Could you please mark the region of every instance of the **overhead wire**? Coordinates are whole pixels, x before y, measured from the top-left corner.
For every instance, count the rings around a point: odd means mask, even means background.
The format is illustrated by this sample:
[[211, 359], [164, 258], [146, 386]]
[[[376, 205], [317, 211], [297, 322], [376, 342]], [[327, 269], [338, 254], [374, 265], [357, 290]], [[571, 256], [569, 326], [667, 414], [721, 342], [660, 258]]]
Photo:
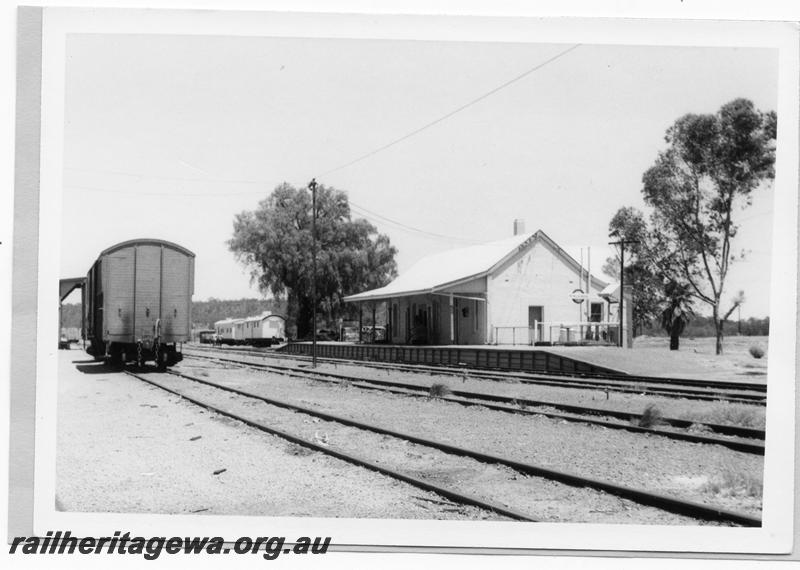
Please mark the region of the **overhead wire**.
[[479, 241], [461, 237], [435, 233], [413, 227], [393, 219], [389, 218], [365, 208], [351, 201], [349, 202], [352, 209], [356, 210], [359, 214], [372, 220], [378, 223], [384, 222], [393, 224], [399, 228], [408, 231], [426, 235], [430, 237], [446, 239], [452, 241], [456, 241], [472, 243], [479, 243]]
[[[408, 139], [446, 120], [521, 80], [578, 48], [582, 44], [575, 44], [498, 86], [484, 93], [453, 110], [431, 121], [412, 131], [354, 159], [322, 173], [319, 177], [328, 175], [367, 159]], [[145, 175], [123, 171], [108, 170], [104, 171], [71, 168], [67, 170], [90, 172], [105, 172], [110, 174], [128, 176], [141, 179], [146, 178], [176, 181], [216, 183], [250, 184], [267, 185], [265, 181], [251, 180], [219, 180], [190, 177], [183, 177], [152, 175]], [[383, 222], [392, 224], [401, 229], [436, 238], [464, 242], [477, 243], [477, 240], [454, 236], [450, 236], [416, 228], [369, 210], [350, 201], [351, 206], [361, 211], [361, 215], [370, 214], [378, 218]], [[260, 194], [264, 191], [258, 191], [235, 193], [186, 193], [164, 192], [147, 192], [135, 191], [139, 195], [156, 195], [185, 197], [206, 197]], [[122, 191], [79, 185], [68, 184], [64, 187], [88, 191], [126, 193]]]
[[498, 92], [519, 81], [578, 48], [582, 44], [576, 44], [550, 58], [519, 75], [509, 80], [495, 88], [479, 96], [451, 111], [394, 140], [343, 164], [323, 172], [318, 177], [320, 178], [348, 167], [369, 158], [410, 138], [446, 120]]

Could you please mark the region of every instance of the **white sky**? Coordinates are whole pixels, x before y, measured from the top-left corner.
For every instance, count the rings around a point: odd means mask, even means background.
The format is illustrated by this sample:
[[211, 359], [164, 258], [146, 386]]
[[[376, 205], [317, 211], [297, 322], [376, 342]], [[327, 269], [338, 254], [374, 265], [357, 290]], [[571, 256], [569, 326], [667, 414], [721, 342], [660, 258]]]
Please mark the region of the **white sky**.
[[[564, 51], [569, 45], [458, 43], [399, 41], [114, 35], [74, 35], [67, 42], [63, 248], [61, 271], [63, 277], [83, 275], [103, 248], [128, 238], [155, 237], [177, 242], [197, 253], [195, 299], [260, 296], [226, 246], [235, 213], [253, 208], [282, 181], [304, 186], [310, 179], [348, 191], [355, 214], [370, 219], [397, 246], [400, 273], [423, 256], [457, 246], [509, 237], [515, 217], [525, 219], [527, 232], [542, 229], [579, 260], [580, 248], [591, 246], [594, 273], [609, 254], [607, 224], [619, 206], [643, 207], [640, 178], [664, 146], [664, 132], [682, 113], [711, 113], [735, 97], [749, 97], [762, 110], [777, 109], [777, 59], [774, 51], [752, 49], [582, 46], [461, 112], [392, 147], [351, 166], [331, 171], [436, 119]], [[768, 315], [772, 200], [769, 189], [757, 190], [753, 206], [738, 215], [743, 224], [735, 246], [752, 250], [747, 260], [732, 269], [725, 299], [743, 289], [747, 297], [741, 317]]]

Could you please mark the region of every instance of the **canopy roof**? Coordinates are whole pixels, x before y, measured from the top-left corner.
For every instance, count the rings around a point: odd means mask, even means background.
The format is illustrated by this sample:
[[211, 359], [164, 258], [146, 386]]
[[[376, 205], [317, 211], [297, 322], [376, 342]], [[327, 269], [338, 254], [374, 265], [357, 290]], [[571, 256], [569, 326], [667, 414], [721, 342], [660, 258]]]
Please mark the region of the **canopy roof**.
[[615, 282], [610, 284], [602, 290], [599, 294], [600, 297], [606, 300], [611, 303], [615, 303], [619, 302], [619, 298], [620, 282]]

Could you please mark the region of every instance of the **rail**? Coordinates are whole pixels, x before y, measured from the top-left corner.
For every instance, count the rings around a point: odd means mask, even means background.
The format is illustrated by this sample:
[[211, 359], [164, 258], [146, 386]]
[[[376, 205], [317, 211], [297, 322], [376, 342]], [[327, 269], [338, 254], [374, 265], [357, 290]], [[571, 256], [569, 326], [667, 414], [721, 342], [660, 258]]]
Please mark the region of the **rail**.
[[533, 326], [494, 326], [493, 345], [504, 345], [567, 344], [580, 343], [617, 345], [619, 336], [619, 322], [541, 322], [535, 321]]

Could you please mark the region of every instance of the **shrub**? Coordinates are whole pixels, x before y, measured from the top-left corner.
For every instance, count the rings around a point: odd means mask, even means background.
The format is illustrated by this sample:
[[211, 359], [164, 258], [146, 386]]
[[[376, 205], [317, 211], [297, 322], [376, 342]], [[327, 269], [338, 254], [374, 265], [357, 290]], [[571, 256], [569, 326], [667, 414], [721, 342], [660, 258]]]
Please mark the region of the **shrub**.
[[703, 486], [702, 490], [716, 494], [726, 496], [744, 496], [748, 497], [761, 498], [763, 493], [763, 482], [759, 477], [747, 472], [742, 471], [730, 466], [726, 466], [721, 472], [713, 477]]
[[638, 424], [641, 427], [648, 428], [663, 424], [663, 414], [657, 406], [653, 404], [649, 404], [645, 409], [640, 418]]
[[750, 355], [756, 359], [760, 359], [765, 355], [764, 351], [761, 347], [757, 346], [754, 345], [749, 348], [749, 351]]
[[446, 396], [452, 393], [450, 389], [446, 384], [440, 383], [435, 383], [430, 386], [429, 392], [429, 398], [438, 398]]

